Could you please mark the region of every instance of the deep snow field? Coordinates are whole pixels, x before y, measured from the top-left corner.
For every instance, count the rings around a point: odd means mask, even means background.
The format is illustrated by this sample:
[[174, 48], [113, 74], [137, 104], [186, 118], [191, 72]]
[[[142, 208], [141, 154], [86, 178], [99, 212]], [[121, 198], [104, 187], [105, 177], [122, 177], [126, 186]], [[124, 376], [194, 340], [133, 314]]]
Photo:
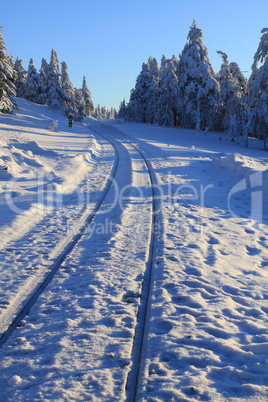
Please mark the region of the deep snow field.
[[[152, 283], [137, 397], [138, 401], [264, 401], [268, 400], [268, 190], [268, 155], [258, 140], [250, 140], [248, 149], [227, 141], [219, 134], [114, 121], [99, 122], [88, 118], [69, 129], [66, 117], [55, 111], [18, 98], [18, 109], [11, 115], [0, 114], [0, 223], [1, 231], [0, 254], [0, 335], [4, 332], [27, 298], [43, 279], [48, 268], [84, 224], [106, 185], [114, 166], [115, 152], [111, 145], [93, 130], [100, 126], [104, 134], [116, 140], [120, 157], [116, 180], [92, 224], [85, 232], [29, 313], [0, 350], [0, 401], [124, 401], [126, 396], [125, 383], [133, 362], [132, 347], [141, 283], [144, 272], [150, 234], [151, 213], [150, 190], [147, 172], [142, 160], [123, 140], [130, 140], [139, 146], [152, 166], [157, 187], [158, 222]], [[123, 202], [115, 204], [117, 184], [119, 189], [126, 189]], [[48, 127], [56, 120], [58, 124], [53, 132]]]

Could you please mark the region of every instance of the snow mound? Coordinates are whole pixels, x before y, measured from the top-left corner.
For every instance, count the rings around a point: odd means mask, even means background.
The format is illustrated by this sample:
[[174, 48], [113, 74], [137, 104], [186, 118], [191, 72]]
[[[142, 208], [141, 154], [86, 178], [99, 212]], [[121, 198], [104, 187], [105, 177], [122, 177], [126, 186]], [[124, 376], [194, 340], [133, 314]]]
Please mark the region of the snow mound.
[[17, 375], [15, 375], [9, 379], [8, 384], [8, 385], [12, 387], [21, 383], [22, 381], [21, 377]]
[[41, 147], [40, 146], [36, 141], [22, 142], [21, 142], [17, 140], [12, 140], [11, 145], [18, 149], [29, 152], [30, 151], [33, 153], [31, 154], [42, 156], [49, 156], [53, 157], [57, 155], [57, 153], [51, 150], [47, 150]]
[[215, 158], [212, 163], [214, 168], [217, 170], [228, 170], [229, 172], [238, 173], [245, 173], [249, 168], [249, 167], [245, 165], [245, 162], [242, 156], [238, 154], [227, 154], [225, 155], [218, 157], [220, 158]]

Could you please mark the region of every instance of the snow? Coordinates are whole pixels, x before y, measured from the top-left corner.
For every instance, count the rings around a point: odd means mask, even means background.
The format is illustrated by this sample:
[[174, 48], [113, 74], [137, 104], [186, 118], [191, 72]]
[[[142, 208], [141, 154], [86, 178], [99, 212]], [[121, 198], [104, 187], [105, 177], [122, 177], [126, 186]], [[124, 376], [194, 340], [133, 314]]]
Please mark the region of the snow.
[[[149, 249], [152, 203], [149, 177], [142, 158], [126, 140], [136, 143], [150, 163], [156, 185], [158, 213], [152, 284], [147, 316], [137, 399], [143, 401], [188, 401], [192, 400], [231, 401], [268, 400], [268, 344], [267, 321], [268, 306], [267, 195], [267, 155], [258, 141], [251, 141], [248, 150], [225, 140], [219, 141], [219, 134], [133, 123], [117, 122], [104, 124], [89, 118], [69, 129], [67, 120], [56, 111], [18, 98], [19, 109], [12, 115], [0, 114], [0, 166], [9, 168], [0, 172], [1, 277], [0, 292], [0, 328], [2, 334], [24, 302], [46, 275], [47, 269], [83, 224], [105, 188], [116, 157], [113, 147], [99, 134], [103, 133], [116, 143], [120, 155], [116, 179], [98, 213], [64, 261], [60, 269], [19, 326], [0, 350], [0, 401], [52, 400], [61, 401], [120, 401], [125, 399], [127, 376], [133, 365], [132, 347], [143, 276]], [[56, 130], [52, 132], [46, 128], [54, 121], [59, 121]]]

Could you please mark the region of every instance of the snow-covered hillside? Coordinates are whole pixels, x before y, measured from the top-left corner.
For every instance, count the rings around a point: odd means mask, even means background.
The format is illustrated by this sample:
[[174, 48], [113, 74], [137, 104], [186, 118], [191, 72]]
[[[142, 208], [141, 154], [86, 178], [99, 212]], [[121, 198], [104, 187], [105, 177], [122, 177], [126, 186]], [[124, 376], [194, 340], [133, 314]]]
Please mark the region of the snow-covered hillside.
[[[264, 401], [268, 399], [268, 319], [268, 262], [267, 155], [257, 140], [251, 141], [248, 150], [225, 140], [219, 141], [219, 134], [133, 123], [115, 122], [112, 127], [89, 119], [70, 128], [62, 114], [18, 98], [19, 109], [12, 115], [0, 114], [0, 219], [1, 235], [0, 328], [2, 334], [38, 284], [44, 279], [47, 269], [83, 226], [83, 234], [64, 260], [54, 278], [1, 349], [0, 401], [125, 401], [127, 376], [138, 361], [132, 353], [142, 282], [149, 250], [152, 203], [148, 170], [142, 158], [131, 144], [139, 148], [151, 167], [155, 184], [158, 229], [154, 248], [152, 280], [147, 311], [136, 401]], [[113, 173], [117, 157], [119, 161], [115, 179], [95, 218], [87, 228], [84, 223], [107, 185], [109, 175]], [[54, 121], [58, 122], [54, 132], [46, 128]]]

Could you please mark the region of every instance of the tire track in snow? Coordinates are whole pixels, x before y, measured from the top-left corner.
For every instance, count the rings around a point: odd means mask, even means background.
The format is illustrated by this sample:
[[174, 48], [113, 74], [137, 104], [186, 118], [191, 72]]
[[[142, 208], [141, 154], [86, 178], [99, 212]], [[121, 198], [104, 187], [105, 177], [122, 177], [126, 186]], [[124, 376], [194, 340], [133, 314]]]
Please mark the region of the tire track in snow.
[[[10, 305], [11, 306], [6, 305], [4, 314], [6, 318], [6, 322], [4, 325], [7, 329], [0, 335], [0, 349], [9, 338], [13, 332], [20, 324], [23, 319], [29, 312], [31, 308], [42, 293], [51, 281], [61, 265], [80, 239], [87, 228], [93, 220], [105, 199], [113, 183], [119, 164], [119, 153], [115, 145], [110, 140], [105, 138], [105, 139], [113, 148], [115, 154], [115, 158], [112, 170], [104, 189], [93, 209], [80, 223], [79, 229], [75, 232], [71, 238], [66, 239], [66, 242], [63, 248], [59, 250], [58, 255], [53, 258], [54, 262], [50, 263], [49, 262], [42, 264], [46, 267], [45, 272], [44, 279], [36, 285], [36, 280], [35, 276], [31, 277], [29, 282], [26, 284], [33, 290], [24, 302], [22, 307], [19, 311], [14, 313], [14, 299]], [[16, 294], [15, 299], [19, 297], [19, 294]]]

